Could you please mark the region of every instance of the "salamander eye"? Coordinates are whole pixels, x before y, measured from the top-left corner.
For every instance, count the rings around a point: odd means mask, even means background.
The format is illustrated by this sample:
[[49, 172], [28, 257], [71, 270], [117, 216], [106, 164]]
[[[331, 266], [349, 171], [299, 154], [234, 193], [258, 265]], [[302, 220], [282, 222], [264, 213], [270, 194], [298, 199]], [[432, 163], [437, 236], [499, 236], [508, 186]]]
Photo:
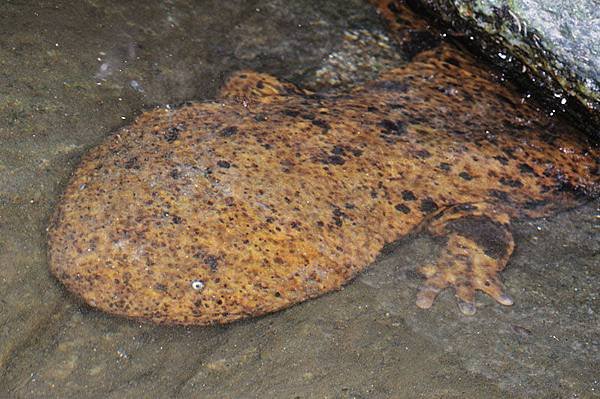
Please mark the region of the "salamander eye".
[[205, 286], [205, 284], [203, 281], [199, 280], [193, 280], [191, 283], [192, 288], [197, 291], [198, 291], [202, 290]]

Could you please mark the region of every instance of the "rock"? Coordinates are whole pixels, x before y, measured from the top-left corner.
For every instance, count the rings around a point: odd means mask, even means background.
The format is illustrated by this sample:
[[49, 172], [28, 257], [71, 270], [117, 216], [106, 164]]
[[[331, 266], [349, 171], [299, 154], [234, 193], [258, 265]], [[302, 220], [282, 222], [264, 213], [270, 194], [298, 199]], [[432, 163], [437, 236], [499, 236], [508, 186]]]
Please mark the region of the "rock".
[[526, 80], [529, 87], [533, 81], [536, 87], [544, 90], [550, 114], [564, 110], [572, 116], [595, 137], [600, 138], [600, 61], [600, 11], [595, 0], [560, 0], [549, 2], [542, 0], [417, 0], [416, 3], [451, 27], [455, 34], [472, 47], [473, 44], [495, 63], [508, 72], [511, 79]]

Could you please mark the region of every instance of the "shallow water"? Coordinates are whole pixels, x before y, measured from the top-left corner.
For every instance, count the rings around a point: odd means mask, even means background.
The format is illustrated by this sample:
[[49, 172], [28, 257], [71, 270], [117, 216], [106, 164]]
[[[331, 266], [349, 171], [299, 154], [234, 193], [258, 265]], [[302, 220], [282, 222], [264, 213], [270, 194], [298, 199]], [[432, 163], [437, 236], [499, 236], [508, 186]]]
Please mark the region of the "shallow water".
[[0, 12], [0, 247], [0, 397], [137, 397], [147, 395], [162, 397], [482, 397], [600, 397], [600, 299], [600, 203], [596, 202], [550, 218], [513, 224], [517, 249], [503, 278], [516, 305], [502, 308], [483, 296], [478, 298], [479, 311], [473, 318], [460, 315], [451, 293], [445, 293], [429, 312], [417, 309], [413, 303], [419, 280], [413, 270], [434, 257], [438, 244], [422, 234], [411, 236], [389, 248], [371, 268], [341, 292], [334, 293], [269, 316], [224, 327], [196, 328], [159, 327], [108, 316], [86, 307], [62, 289], [47, 271], [45, 229], [55, 204], [81, 154], [146, 108], [159, 104], [212, 97], [228, 72], [247, 67], [312, 86], [344, 82], [326, 73], [340, 54], [361, 54], [348, 62], [370, 68], [403, 63], [392, 51], [378, 50], [375, 62], [350, 39], [358, 31], [383, 35], [384, 29], [371, 7], [361, 1], [201, 1], [146, 2], [142, 5], [100, 0], [74, 3], [7, 1]]

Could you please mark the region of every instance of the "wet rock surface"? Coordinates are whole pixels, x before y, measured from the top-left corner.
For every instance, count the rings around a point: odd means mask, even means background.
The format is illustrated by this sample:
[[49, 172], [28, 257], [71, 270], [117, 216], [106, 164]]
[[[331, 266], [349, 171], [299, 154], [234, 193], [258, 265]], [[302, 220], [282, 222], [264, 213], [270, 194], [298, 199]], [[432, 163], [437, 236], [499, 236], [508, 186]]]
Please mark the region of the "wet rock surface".
[[0, 254], [0, 396], [23, 398], [50, 397], [138, 397], [148, 395], [178, 397], [429, 397], [598, 397], [600, 385], [596, 370], [600, 355], [598, 287], [600, 283], [599, 202], [546, 219], [521, 222], [514, 226], [517, 248], [504, 279], [516, 303], [511, 309], [499, 308], [484, 296], [477, 299], [483, 307], [474, 318], [460, 315], [450, 292], [445, 294], [432, 310], [425, 312], [414, 307], [414, 292], [421, 281], [413, 275], [416, 267], [434, 256], [439, 244], [417, 234], [389, 248], [367, 271], [345, 289], [273, 315], [224, 327], [170, 328], [132, 322], [92, 311], [65, 292], [47, 272], [45, 228], [60, 194], [82, 153], [151, 105], [212, 97], [228, 72], [245, 66], [305, 84], [312, 82], [326, 55], [341, 51], [345, 32], [354, 28], [383, 30], [373, 10], [361, 2], [264, 1], [242, 2], [146, 2], [143, 6], [105, 1], [70, 3], [56, 1], [27, 4], [7, 2], [0, 17], [0, 93]]
[[570, 113], [597, 138], [600, 125], [600, 31], [600, 11], [596, 2], [592, 0], [564, 0], [549, 2], [541, 0], [418, 0], [415, 2], [452, 27], [450, 34], [461, 38], [463, 42], [481, 50], [494, 63], [510, 73], [512, 78], [523, 80], [526, 85], [541, 87], [550, 111]]

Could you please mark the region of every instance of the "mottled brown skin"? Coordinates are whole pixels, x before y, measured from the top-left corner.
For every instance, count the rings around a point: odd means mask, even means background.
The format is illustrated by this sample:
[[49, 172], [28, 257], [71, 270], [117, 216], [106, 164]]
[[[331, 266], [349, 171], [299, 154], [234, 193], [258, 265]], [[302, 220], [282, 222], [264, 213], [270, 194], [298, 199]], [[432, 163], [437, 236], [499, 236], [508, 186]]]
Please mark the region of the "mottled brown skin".
[[599, 192], [600, 154], [581, 136], [556, 120], [549, 121], [448, 46], [444, 45], [419, 55], [405, 68], [393, 70], [347, 94], [314, 94], [280, 82], [270, 76], [244, 71], [233, 76], [224, 88], [219, 101], [187, 104], [177, 109], [160, 108], [145, 113], [84, 156], [65, 192], [49, 229], [49, 258], [51, 271], [64, 285], [91, 305], [106, 312], [160, 323], [197, 324], [225, 323], [278, 310], [340, 288], [373, 261], [383, 246], [421, 228], [449, 240], [437, 263], [420, 268], [426, 280], [417, 297], [417, 306], [428, 308], [442, 288], [454, 287], [464, 314], [474, 313], [474, 291], [482, 290], [504, 305], [512, 304], [498, 278], [514, 247], [508, 224], [514, 217], [538, 217], [575, 205]]

